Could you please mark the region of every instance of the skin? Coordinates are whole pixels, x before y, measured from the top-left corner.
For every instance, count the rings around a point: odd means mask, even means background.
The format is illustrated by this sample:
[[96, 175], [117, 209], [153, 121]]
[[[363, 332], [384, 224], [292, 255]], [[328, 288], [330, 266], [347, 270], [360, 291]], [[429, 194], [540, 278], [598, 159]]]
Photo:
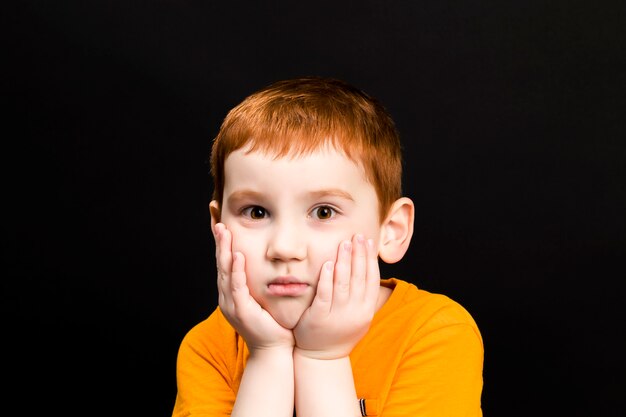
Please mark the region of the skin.
[[[376, 192], [365, 176], [362, 168], [334, 149], [322, 149], [312, 154], [295, 158], [275, 158], [257, 152], [235, 151], [225, 160], [225, 183], [222, 209], [215, 201], [211, 202], [212, 226], [215, 239], [220, 310], [248, 344], [250, 354], [232, 415], [254, 415], [291, 416], [295, 404], [299, 416], [316, 415], [336, 416], [359, 415], [349, 359], [350, 352], [367, 331], [376, 310], [382, 306], [390, 294], [390, 290], [381, 286], [378, 264], [379, 251], [398, 228], [391, 223], [380, 225]], [[403, 221], [412, 223], [412, 203], [405, 199], [396, 204], [409, 214]], [[321, 392], [326, 400], [318, 401]]]

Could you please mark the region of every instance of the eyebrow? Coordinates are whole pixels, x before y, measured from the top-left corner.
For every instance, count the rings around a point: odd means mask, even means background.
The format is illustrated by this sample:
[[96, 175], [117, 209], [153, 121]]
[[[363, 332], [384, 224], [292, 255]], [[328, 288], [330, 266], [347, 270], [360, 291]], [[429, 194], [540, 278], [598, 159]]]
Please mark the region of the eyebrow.
[[263, 198], [264, 194], [259, 192], [257, 192], [250, 190], [240, 190], [232, 193], [227, 199], [228, 203], [232, 204], [237, 202], [241, 200], [248, 200], [246, 199], [254, 200], [258, 200]]
[[354, 201], [352, 195], [345, 191], [340, 189], [323, 189], [325, 190], [320, 190], [309, 193], [315, 199], [320, 199], [326, 197], [337, 197], [345, 199], [350, 201]]
[[[261, 200], [266, 198], [266, 194], [250, 190], [239, 190], [232, 193], [227, 199], [228, 203], [232, 204], [242, 200]], [[309, 196], [314, 199], [321, 199], [325, 197], [336, 197], [348, 200], [354, 202], [352, 195], [345, 191], [340, 189], [322, 189], [324, 190], [319, 190], [308, 193]]]

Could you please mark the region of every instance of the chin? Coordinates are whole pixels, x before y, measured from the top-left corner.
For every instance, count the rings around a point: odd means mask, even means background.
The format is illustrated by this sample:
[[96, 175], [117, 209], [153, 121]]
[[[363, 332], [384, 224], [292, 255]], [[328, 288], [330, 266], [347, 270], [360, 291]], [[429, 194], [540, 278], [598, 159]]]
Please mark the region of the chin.
[[298, 324], [298, 320], [294, 321], [295, 320], [277, 320], [277, 323], [282, 327], [289, 330], [293, 330], [297, 325]]
[[272, 316], [277, 323], [283, 327], [287, 329], [292, 330], [295, 328], [299, 321], [306, 308], [300, 307], [298, 308], [272, 309], [269, 311]]

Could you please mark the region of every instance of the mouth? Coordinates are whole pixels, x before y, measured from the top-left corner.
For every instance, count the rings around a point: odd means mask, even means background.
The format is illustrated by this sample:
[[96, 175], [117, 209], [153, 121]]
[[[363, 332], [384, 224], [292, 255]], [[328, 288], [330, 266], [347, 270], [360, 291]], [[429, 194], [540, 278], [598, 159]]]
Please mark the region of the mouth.
[[280, 277], [273, 280], [267, 285], [269, 295], [288, 297], [296, 297], [302, 295], [307, 291], [310, 286], [306, 283], [299, 280], [294, 277]]

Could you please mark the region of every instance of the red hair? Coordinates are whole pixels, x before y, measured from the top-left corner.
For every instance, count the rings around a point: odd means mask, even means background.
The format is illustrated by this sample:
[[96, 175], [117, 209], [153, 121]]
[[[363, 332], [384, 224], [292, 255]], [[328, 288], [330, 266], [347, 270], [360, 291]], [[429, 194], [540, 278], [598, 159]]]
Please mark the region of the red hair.
[[224, 180], [224, 162], [231, 153], [244, 147], [278, 157], [307, 155], [329, 144], [363, 167], [367, 179], [374, 187], [378, 197], [381, 223], [394, 201], [401, 197], [402, 160], [400, 139], [392, 118], [379, 102], [362, 91], [340, 80], [315, 77], [307, 77], [277, 82], [250, 95], [228, 113], [212, 145], [211, 160], [211, 172], [214, 182], [213, 198], [222, 207]]

